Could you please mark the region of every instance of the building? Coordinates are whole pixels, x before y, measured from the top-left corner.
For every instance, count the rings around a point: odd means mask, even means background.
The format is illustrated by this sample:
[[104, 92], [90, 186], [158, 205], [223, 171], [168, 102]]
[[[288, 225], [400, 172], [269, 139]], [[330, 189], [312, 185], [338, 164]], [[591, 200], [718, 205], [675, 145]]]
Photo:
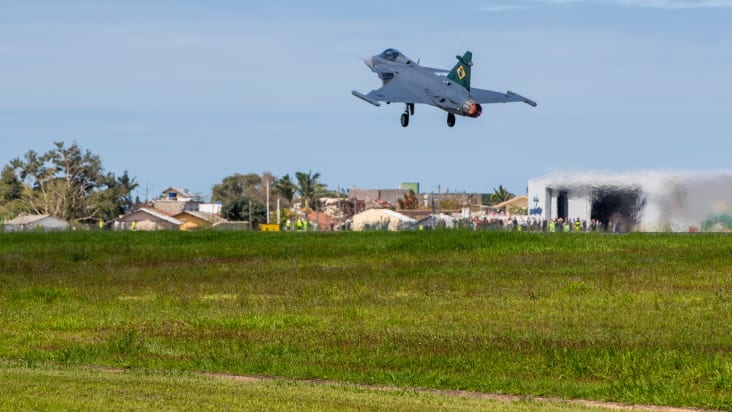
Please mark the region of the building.
[[212, 203], [200, 203], [198, 206], [198, 211], [201, 212], [206, 213], [211, 215], [220, 216], [222, 208], [222, 202], [214, 202]]
[[127, 215], [125, 215], [115, 220], [112, 227], [116, 230], [143, 230], [147, 231], [158, 230], [178, 230], [184, 223], [184, 222], [158, 210], [147, 208], [140, 208]]
[[600, 222], [604, 230], [621, 232], [632, 231], [665, 231], [728, 230], [732, 228], [720, 227], [718, 223], [725, 221], [724, 216], [732, 215], [732, 173], [707, 174], [657, 172], [643, 172], [619, 174], [588, 172], [589, 173], [559, 174], [530, 180], [528, 184], [529, 194], [529, 216], [538, 219], [579, 219], [588, 223], [594, 220]]
[[7, 222], [2, 226], [4, 230], [9, 232], [22, 231], [41, 230], [45, 231], [66, 230], [70, 227], [67, 221], [46, 214], [42, 215], [21, 215]]
[[385, 230], [394, 231], [410, 229], [414, 229], [416, 225], [416, 220], [407, 216], [389, 209], [370, 209], [355, 215], [351, 218], [351, 229], [355, 231], [374, 230]]
[[186, 189], [175, 187], [170, 187], [163, 191], [161, 199], [180, 202], [199, 201], [201, 200], [195, 195], [191, 193]]
[[398, 200], [402, 199], [410, 193], [410, 189], [362, 189], [352, 188], [349, 193], [349, 199], [354, 200], [361, 200], [365, 202], [367, 208], [378, 208], [398, 205]]
[[174, 216], [185, 211], [199, 211], [201, 203], [199, 197], [191, 193], [186, 189], [171, 187], [162, 192], [160, 199], [154, 200], [152, 202], [152, 207], [169, 215]]
[[420, 186], [419, 182], [405, 182], [400, 184], [399, 189], [403, 189], [410, 190], [415, 194], [419, 194], [420, 192]]
[[307, 219], [310, 223], [311, 230], [324, 231], [335, 231], [338, 225], [338, 220], [333, 217], [321, 212], [312, 211], [307, 215]]
[[450, 229], [455, 228], [455, 224], [456, 220], [461, 219], [450, 215], [444, 214], [430, 214], [432, 215], [425, 216], [417, 220], [417, 227], [421, 229], [432, 229], [443, 228]]
[[528, 207], [528, 195], [521, 195], [512, 198], [503, 202], [499, 203], [488, 208], [499, 212], [505, 215], [516, 214], [526, 214]]
[[214, 215], [209, 214], [198, 211], [187, 211], [185, 210], [171, 217], [183, 222], [179, 230], [193, 230], [207, 228], [211, 227], [214, 221]]

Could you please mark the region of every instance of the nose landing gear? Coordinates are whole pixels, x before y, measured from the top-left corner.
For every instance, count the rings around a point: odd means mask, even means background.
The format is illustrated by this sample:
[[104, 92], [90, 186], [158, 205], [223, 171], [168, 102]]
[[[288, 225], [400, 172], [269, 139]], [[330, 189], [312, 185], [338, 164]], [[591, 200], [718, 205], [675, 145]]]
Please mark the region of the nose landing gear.
[[448, 113], [447, 118], [447, 123], [448, 127], [452, 127], [455, 125], [456, 119], [454, 114], [452, 113]]

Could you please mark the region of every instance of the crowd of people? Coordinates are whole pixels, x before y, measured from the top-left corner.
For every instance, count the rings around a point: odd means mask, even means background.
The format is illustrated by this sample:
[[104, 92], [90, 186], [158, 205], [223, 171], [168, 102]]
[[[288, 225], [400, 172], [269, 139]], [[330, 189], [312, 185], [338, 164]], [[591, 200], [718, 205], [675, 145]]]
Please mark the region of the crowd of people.
[[478, 230], [530, 231], [535, 232], [563, 233], [594, 232], [622, 232], [627, 231], [620, 220], [613, 222], [604, 222], [598, 219], [591, 219], [591, 221], [581, 220], [580, 218], [572, 219], [557, 218], [548, 220], [525, 216], [514, 216], [509, 218], [497, 217], [476, 216], [469, 220], [471, 228]]

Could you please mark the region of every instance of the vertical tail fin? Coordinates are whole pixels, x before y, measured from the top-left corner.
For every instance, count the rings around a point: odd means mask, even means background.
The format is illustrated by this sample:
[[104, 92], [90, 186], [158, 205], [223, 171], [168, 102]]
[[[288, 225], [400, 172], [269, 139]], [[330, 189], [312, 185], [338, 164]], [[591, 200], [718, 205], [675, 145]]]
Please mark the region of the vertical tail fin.
[[466, 53], [462, 56], [456, 56], [458, 62], [449, 73], [447, 77], [449, 79], [455, 83], [462, 85], [465, 89], [470, 90], [470, 80], [472, 61], [472, 54], [470, 51], [466, 51]]

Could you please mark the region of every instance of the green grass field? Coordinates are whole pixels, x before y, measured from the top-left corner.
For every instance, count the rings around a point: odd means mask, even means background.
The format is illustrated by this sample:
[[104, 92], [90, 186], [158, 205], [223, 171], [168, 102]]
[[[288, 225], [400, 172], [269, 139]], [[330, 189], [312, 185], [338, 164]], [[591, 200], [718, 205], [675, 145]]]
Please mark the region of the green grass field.
[[[86, 388], [106, 387], [111, 408], [133, 408], [165, 400], [167, 391], [178, 392], [183, 402], [172, 410], [227, 402], [247, 408], [317, 409], [318, 402], [334, 401], [333, 410], [374, 403], [373, 409], [476, 409], [473, 403], [485, 401], [409, 395], [307, 385], [292, 380], [309, 378], [410, 388], [464, 389], [473, 391], [732, 410], [732, 238], [722, 235], [634, 234], [629, 235], [551, 234], [440, 231], [436, 232], [308, 234], [199, 232], [121, 233], [0, 233], [0, 385], [0, 403], [29, 399], [37, 403], [18, 403], [23, 409], [97, 409], [100, 404], [73, 394]], [[213, 381], [198, 372], [275, 376], [286, 380], [255, 384]], [[580, 410], [574, 406], [525, 402], [506, 405], [507, 410]], [[145, 396], [119, 395], [127, 404], [113, 403], [114, 394], [137, 385]], [[266, 406], [247, 401], [259, 393], [275, 400]], [[89, 367], [124, 369], [129, 373], [111, 375]], [[68, 396], [54, 389], [60, 381], [70, 381]], [[300, 404], [287, 403], [288, 395], [304, 394]], [[23, 385], [26, 380], [39, 381], [37, 386]]]

